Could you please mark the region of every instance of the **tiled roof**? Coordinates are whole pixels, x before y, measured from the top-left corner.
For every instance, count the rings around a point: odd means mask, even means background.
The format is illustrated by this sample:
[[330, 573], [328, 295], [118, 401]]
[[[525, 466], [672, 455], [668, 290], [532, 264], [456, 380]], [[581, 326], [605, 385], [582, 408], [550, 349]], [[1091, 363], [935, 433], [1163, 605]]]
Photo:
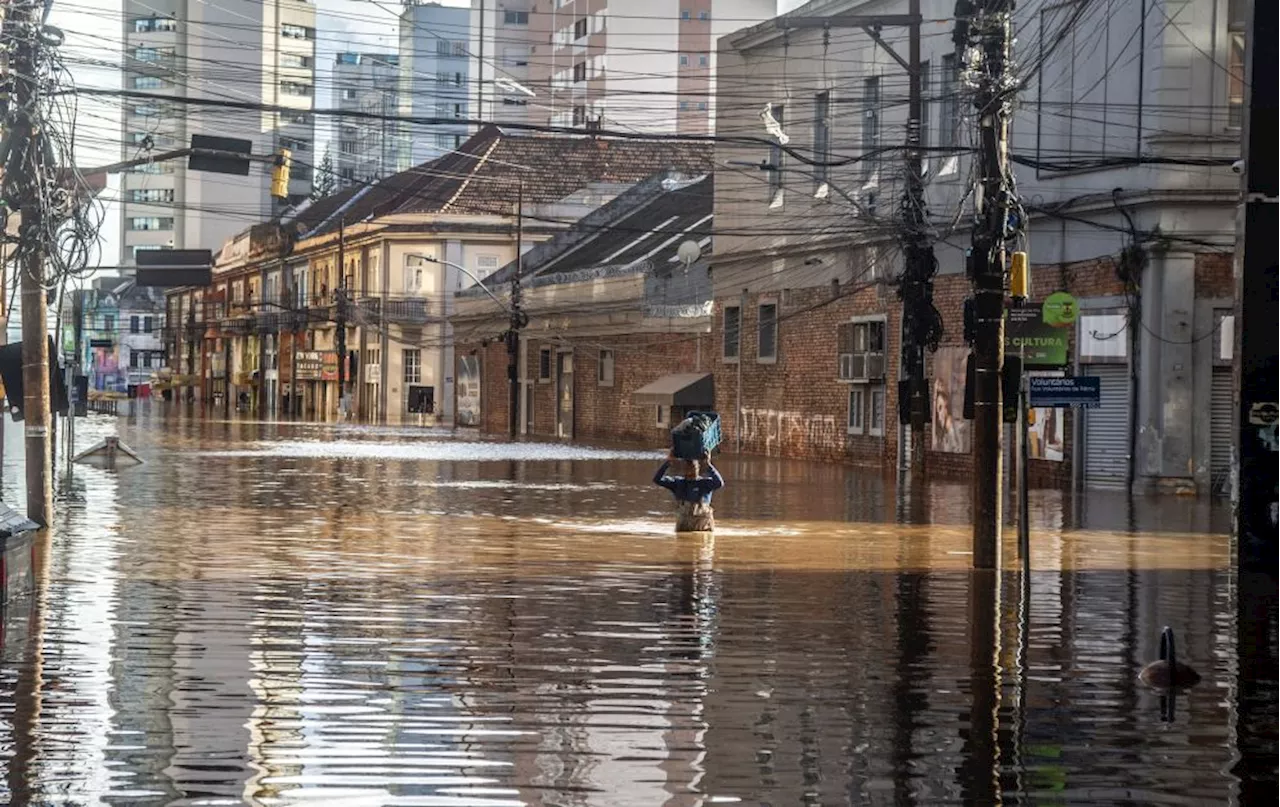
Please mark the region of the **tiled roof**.
[[362, 185], [317, 201], [298, 218], [304, 232], [324, 233], [337, 228], [339, 210], [347, 222], [360, 221], [397, 213], [435, 213], [511, 215], [522, 183], [526, 205], [557, 203], [593, 182], [634, 183], [666, 169], [696, 175], [711, 171], [712, 148], [710, 143], [692, 143], [661, 139], [633, 139], [584, 135], [541, 135], [513, 134], [489, 125], [475, 134], [454, 151], [432, 161], [385, 178], [372, 185]]

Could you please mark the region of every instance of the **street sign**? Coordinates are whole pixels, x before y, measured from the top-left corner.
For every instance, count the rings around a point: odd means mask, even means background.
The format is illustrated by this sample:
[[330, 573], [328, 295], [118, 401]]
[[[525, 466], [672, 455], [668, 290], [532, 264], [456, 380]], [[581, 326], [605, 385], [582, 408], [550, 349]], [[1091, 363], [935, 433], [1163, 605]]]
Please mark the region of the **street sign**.
[[191, 148], [197, 151], [188, 157], [188, 169], [192, 170], [246, 176], [250, 173], [250, 156], [253, 144], [251, 140], [196, 134], [191, 137]]
[[211, 285], [211, 273], [213, 262], [211, 250], [172, 250], [165, 249], [139, 251], [136, 256], [137, 271], [135, 280], [139, 286], [159, 287], [206, 286]]
[[1253, 425], [1268, 426], [1276, 424], [1278, 419], [1280, 419], [1280, 410], [1275, 402], [1252, 403], [1249, 415], [1249, 423]]
[[1033, 376], [1028, 379], [1029, 405], [1033, 407], [1053, 408], [1062, 407], [1095, 408], [1100, 407], [1100, 379], [1096, 377], [1045, 377]]

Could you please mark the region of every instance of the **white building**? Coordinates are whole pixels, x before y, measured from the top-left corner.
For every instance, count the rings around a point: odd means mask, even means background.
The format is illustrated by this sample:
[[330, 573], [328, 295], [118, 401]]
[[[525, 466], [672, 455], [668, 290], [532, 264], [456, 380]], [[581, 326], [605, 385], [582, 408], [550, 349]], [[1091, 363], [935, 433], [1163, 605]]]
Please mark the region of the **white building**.
[[775, 16], [777, 0], [650, 0], [640, 3], [617, 0], [552, 0], [546, 4], [527, 0], [472, 0], [470, 54], [472, 65], [472, 106], [485, 121], [516, 121], [578, 128], [599, 124], [602, 128], [654, 132], [711, 133], [714, 120], [716, 40], [727, 33]]
[[400, 145], [400, 129], [393, 119], [399, 110], [400, 62], [398, 53], [360, 53], [344, 52], [337, 55], [333, 70], [333, 108], [344, 111], [366, 113], [374, 117], [353, 116], [336, 118], [334, 123], [336, 147], [331, 155], [339, 188], [375, 180], [395, 172]]
[[[315, 162], [313, 104], [315, 81], [315, 7], [301, 0], [124, 0], [124, 90], [212, 103], [191, 104], [176, 100], [128, 99], [123, 114], [124, 159], [188, 146], [195, 134], [251, 139], [254, 155], [265, 156], [285, 147], [294, 152], [290, 201], [302, 200], [309, 192]], [[185, 159], [143, 165], [125, 174], [121, 182], [123, 263], [132, 264], [138, 250], [216, 248], [250, 222], [271, 216], [278, 205], [269, 195], [271, 167], [268, 161], [252, 162], [248, 177], [187, 170]], [[237, 110], [215, 106], [219, 100], [288, 107], [289, 113]]]

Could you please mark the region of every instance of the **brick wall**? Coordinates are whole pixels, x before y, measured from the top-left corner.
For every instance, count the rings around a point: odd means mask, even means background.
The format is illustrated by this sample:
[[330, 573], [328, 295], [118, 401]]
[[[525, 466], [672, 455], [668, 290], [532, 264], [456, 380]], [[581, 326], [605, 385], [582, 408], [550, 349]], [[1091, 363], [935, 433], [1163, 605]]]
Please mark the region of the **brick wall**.
[[1195, 296], [1199, 299], [1226, 298], [1235, 298], [1235, 281], [1232, 255], [1223, 253], [1202, 253], [1196, 255], [1194, 272], [1195, 282]]
[[[724, 421], [726, 451], [735, 449], [740, 427], [744, 453], [843, 462], [893, 469], [897, 460], [897, 357], [899, 353], [899, 314], [892, 290], [882, 286], [853, 291], [831, 287], [785, 290], [781, 292], [749, 295], [742, 316], [740, 362], [722, 360], [725, 308], [741, 304], [739, 297], [716, 300], [713, 333], [715, 337], [715, 383]], [[886, 336], [886, 370], [882, 435], [848, 433], [850, 383], [838, 380], [838, 325], [856, 316], [884, 316]], [[778, 303], [778, 355], [775, 363], [759, 362], [759, 305], [763, 302]], [[742, 424], [736, 422], [739, 370], [742, 390]]]

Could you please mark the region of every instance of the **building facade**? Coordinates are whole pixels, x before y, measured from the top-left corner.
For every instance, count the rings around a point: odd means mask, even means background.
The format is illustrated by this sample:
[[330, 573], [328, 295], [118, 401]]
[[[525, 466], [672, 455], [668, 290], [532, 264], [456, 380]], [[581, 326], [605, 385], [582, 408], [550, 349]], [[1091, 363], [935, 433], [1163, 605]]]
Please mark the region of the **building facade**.
[[[1096, 411], [1040, 411], [1033, 437], [1034, 474], [1087, 486], [1207, 492], [1224, 489], [1230, 461], [1230, 268], [1238, 184], [1229, 166], [1239, 153], [1239, 3], [1201, 4], [1168, 21], [1159, 6], [1123, 5], [1106, 14], [1065, 15], [1051, 2], [1018, 4], [1016, 58], [1026, 68], [1009, 145], [1036, 299], [1063, 290], [1075, 296], [1082, 314], [1070, 334], [1068, 373], [1100, 377], [1103, 404]], [[794, 29], [771, 22], [720, 39], [718, 86], [757, 88], [761, 104], [717, 106], [717, 131], [769, 134], [762, 105], [796, 153], [770, 145], [718, 144], [716, 223], [724, 231], [712, 260], [721, 358], [715, 377], [730, 446], [782, 456], [811, 456], [892, 466], [909, 463], [910, 432], [897, 426], [901, 315], [895, 285], [902, 270], [898, 242], [906, 134], [905, 71], [885, 49], [906, 53], [906, 29], [883, 27], [884, 47], [858, 28], [839, 30], [840, 60], [831, 58], [836, 31]], [[972, 442], [963, 408], [968, 344], [962, 312], [971, 287], [964, 270], [974, 185], [972, 93], [950, 35], [923, 37], [925, 193], [938, 267], [932, 290], [943, 327], [940, 344], [925, 357], [932, 391], [924, 461], [931, 472], [965, 475], [972, 467]], [[903, 14], [907, 3], [813, 2], [795, 14]], [[949, 18], [954, 4], [925, 0], [924, 19]]]
[[399, 114], [405, 117], [451, 119], [458, 123], [422, 124], [405, 123], [398, 162], [399, 171], [422, 164], [460, 146], [467, 138], [471, 129], [466, 122], [471, 116], [469, 97], [471, 63], [468, 56], [470, 15], [467, 9], [441, 6], [437, 3], [407, 0], [399, 20]]
[[[472, 0], [470, 54], [476, 79], [471, 95], [482, 120], [513, 121], [576, 128], [596, 126], [609, 130], [703, 134], [712, 132], [715, 112], [716, 39], [746, 25], [773, 17], [776, 0], [654, 0], [641, 6], [616, 0], [553, 0], [545, 4], [524, 0]], [[740, 87], [726, 95], [741, 96]]]
[[[124, 89], [156, 96], [129, 99], [123, 110], [123, 160], [189, 146], [193, 135], [233, 136], [252, 140], [254, 155], [265, 156], [285, 147], [294, 153], [288, 202], [298, 202], [310, 193], [314, 154], [315, 6], [302, 0], [231, 0], [215, 3], [187, 0], [124, 0]], [[187, 170], [185, 159], [143, 164], [125, 172], [121, 184], [122, 262], [132, 266], [138, 250], [216, 248], [250, 221], [272, 217], [276, 203], [270, 195], [270, 163], [252, 162], [247, 178]], [[168, 97], [214, 101], [227, 100], [285, 107], [289, 112], [264, 112], [178, 103]]]
[[[400, 72], [399, 53], [360, 53], [344, 52], [337, 55], [333, 70], [333, 108], [343, 111], [365, 113], [376, 117], [340, 117], [335, 119], [333, 156], [334, 170], [339, 189], [358, 183], [368, 183], [395, 172], [401, 145], [400, 127], [393, 119], [399, 112]], [[420, 83], [413, 85], [413, 91], [421, 91]]]
[[137, 286], [132, 278], [110, 277], [95, 279], [90, 287], [83, 291], [82, 331], [80, 364], [89, 380], [89, 390], [123, 394], [135, 394], [150, 387], [157, 374], [165, 364], [165, 351], [161, 336], [165, 326], [163, 297], [159, 290]]

